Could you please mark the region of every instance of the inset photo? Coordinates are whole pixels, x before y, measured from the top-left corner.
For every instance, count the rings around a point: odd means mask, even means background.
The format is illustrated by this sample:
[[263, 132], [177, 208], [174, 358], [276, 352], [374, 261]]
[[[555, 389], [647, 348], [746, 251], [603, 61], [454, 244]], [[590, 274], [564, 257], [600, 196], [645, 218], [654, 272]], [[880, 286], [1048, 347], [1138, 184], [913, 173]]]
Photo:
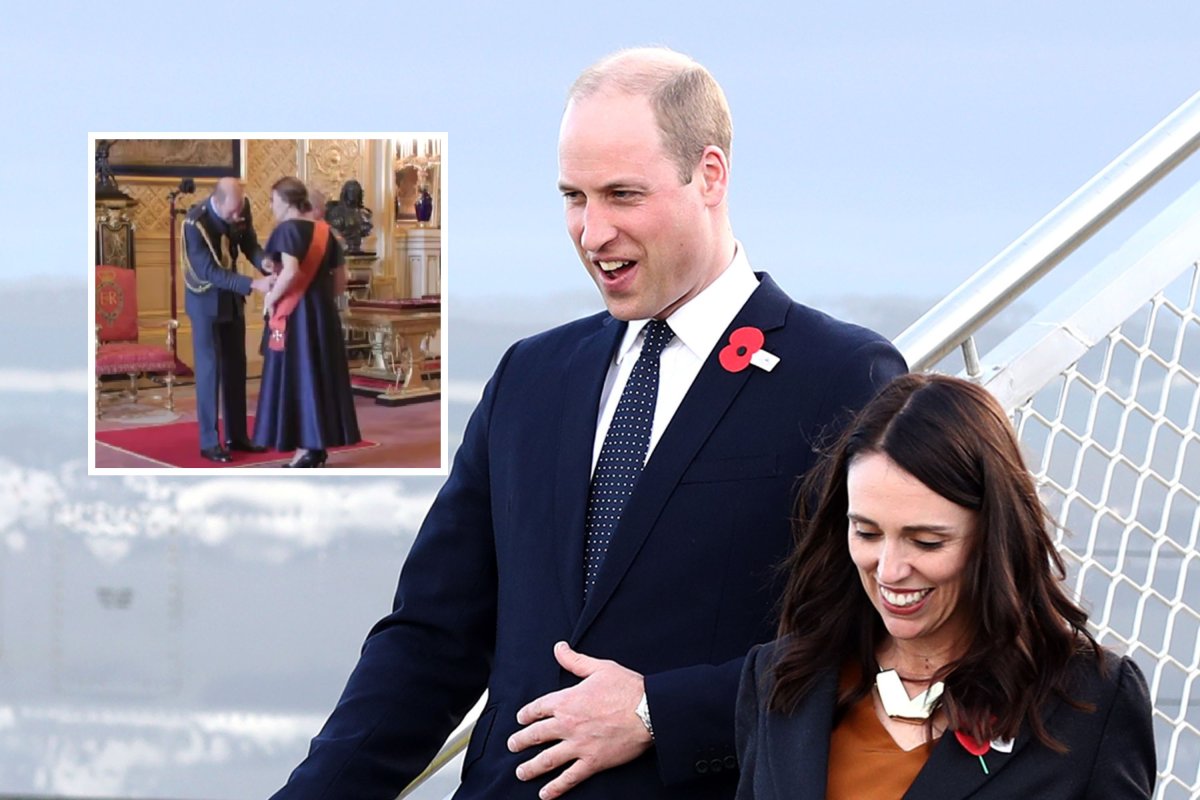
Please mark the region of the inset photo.
[[442, 383], [446, 367], [447, 133], [397, 132], [360, 134], [89, 133], [90, 307], [95, 316], [88, 356], [92, 370], [89, 474], [218, 474], [232, 470], [342, 469], [366, 474], [447, 474], [447, 405]]

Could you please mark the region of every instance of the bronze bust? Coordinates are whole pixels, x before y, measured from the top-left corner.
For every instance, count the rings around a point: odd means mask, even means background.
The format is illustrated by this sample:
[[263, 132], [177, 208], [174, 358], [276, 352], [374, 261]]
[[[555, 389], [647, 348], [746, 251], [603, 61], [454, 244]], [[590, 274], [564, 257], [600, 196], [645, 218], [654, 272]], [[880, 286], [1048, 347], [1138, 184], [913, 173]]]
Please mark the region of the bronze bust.
[[348, 254], [353, 255], [365, 254], [361, 246], [362, 239], [370, 233], [373, 227], [371, 210], [363, 205], [363, 187], [356, 179], [349, 179], [342, 187], [339, 200], [327, 203], [326, 221], [340, 233], [347, 245]]

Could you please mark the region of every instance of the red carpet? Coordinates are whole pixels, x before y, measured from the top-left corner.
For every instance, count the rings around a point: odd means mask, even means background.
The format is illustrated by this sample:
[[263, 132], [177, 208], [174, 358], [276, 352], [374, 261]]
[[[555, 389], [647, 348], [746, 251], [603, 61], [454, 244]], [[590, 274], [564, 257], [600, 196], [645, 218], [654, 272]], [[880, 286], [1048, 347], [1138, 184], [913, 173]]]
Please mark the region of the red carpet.
[[[232, 451], [232, 462], [222, 464], [209, 461], [199, 455], [198, 425], [194, 420], [154, 426], [145, 426], [95, 432], [97, 441], [121, 450], [156, 461], [165, 466], [188, 468], [210, 468], [243, 467], [257, 465], [281, 466], [292, 459], [292, 453], [283, 453], [271, 451], [259, 454]], [[337, 453], [355, 449], [375, 447], [377, 443], [364, 440], [354, 445], [330, 449], [330, 460], [334, 462]], [[248, 419], [249, 431], [253, 432], [253, 416]]]

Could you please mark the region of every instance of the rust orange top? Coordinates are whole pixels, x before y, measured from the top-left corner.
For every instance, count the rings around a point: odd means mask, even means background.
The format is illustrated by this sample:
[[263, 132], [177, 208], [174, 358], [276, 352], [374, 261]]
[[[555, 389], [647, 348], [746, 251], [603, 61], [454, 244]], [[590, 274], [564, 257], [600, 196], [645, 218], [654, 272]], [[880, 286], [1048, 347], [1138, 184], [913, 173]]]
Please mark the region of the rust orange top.
[[[866, 796], [876, 800], [901, 800], [926, 762], [938, 740], [928, 742], [907, 752], [897, 744], [877, 717], [872, 694], [869, 693], [851, 708], [831, 734], [826, 800], [857, 800]], [[858, 670], [855, 665], [846, 665], [839, 676], [841, 686], [845, 687], [857, 680]]]

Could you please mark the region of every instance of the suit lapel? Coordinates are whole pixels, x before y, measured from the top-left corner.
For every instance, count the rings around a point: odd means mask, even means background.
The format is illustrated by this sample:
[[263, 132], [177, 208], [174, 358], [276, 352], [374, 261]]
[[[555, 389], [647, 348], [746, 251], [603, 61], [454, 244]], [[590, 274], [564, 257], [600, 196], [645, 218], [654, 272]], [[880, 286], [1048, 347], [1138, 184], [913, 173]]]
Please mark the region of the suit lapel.
[[830, 739], [837, 692], [838, 670], [830, 669], [822, 675], [793, 714], [773, 714], [768, 739], [759, 745], [767, 749], [758, 757], [769, 759], [770, 768], [767, 773], [772, 777], [771, 793], [763, 792], [765, 796], [790, 800], [823, 800], [826, 794]]
[[564, 399], [558, 441], [554, 497], [554, 525], [559, 583], [570, 619], [578, 619], [583, 603], [583, 566], [584, 528], [591, 474], [591, 466], [600, 396], [610, 364], [627, 326], [609, 317], [600, 330], [583, 340], [570, 358], [564, 373], [570, 383], [563, 391]]
[[[966, 751], [957, 739], [953, 731], [946, 731], [926, 763], [904, 796], [905, 800], [960, 800], [971, 796], [1011, 763], [1030, 742], [1032, 737], [1028, 726], [1023, 724], [1008, 754], [992, 748], [983, 756], [988, 772], [984, 772], [980, 759]], [[1049, 702], [1045, 715], [1046, 720], [1061, 706], [1061, 700], [1054, 698]]]
[[[737, 315], [706, 360], [644, 468], [626, 506], [597, 578], [572, 637], [572, 643], [577, 642], [611, 596], [637, 555], [682, 475], [744, 385], [753, 375], [762, 381], [770, 377], [753, 366], [734, 374], [727, 371], [718, 363], [716, 353], [727, 344], [730, 331], [745, 326], [756, 326], [765, 333], [783, 326], [790, 301], [768, 276], [762, 274], [760, 284]], [[595, 412], [592, 408], [592, 428], [594, 432]], [[769, 336], [765, 348], [770, 351]], [[583, 517], [579, 514], [581, 532]], [[582, 547], [577, 548], [582, 560]]]
[[1012, 752], [1007, 754], [991, 748], [983, 757], [989, 772], [984, 772], [980, 758], [967, 752], [958, 741], [953, 731], [948, 730], [943, 734], [926, 763], [904, 796], [905, 800], [958, 800], [971, 796], [1005, 767], [1024, 745], [1029, 736], [1024, 731], [1014, 743]]

